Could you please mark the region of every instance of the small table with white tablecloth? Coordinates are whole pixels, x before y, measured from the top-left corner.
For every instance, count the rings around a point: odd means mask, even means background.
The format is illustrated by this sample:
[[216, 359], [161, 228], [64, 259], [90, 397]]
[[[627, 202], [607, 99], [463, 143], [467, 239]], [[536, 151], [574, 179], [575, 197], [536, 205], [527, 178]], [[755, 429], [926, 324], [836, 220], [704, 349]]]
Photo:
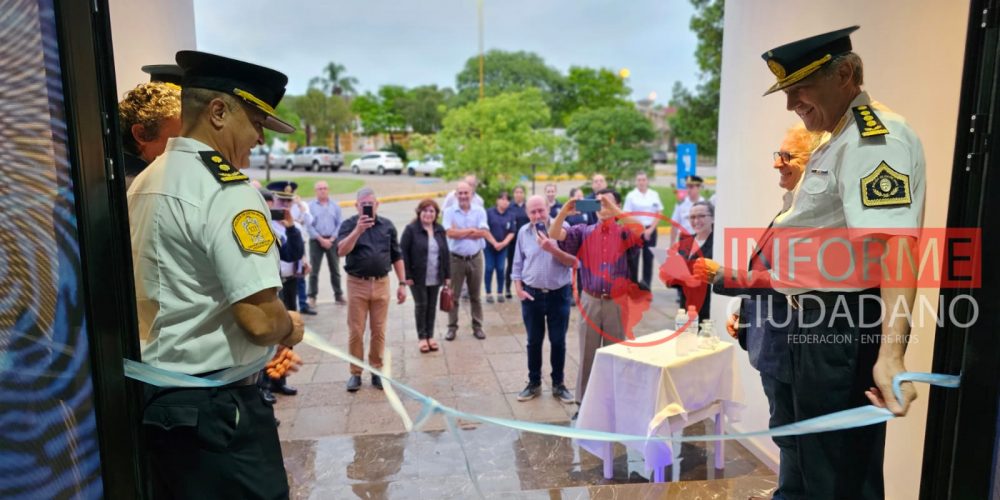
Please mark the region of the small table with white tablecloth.
[[[684, 427], [711, 417], [715, 418], [715, 433], [724, 433], [723, 418], [737, 420], [742, 405], [737, 402], [740, 388], [734, 379], [735, 349], [732, 343], [723, 341], [709, 349], [698, 348], [682, 356], [676, 353], [676, 339], [655, 343], [673, 334], [671, 329], [635, 338], [633, 344], [652, 344], [646, 346], [615, 344], [597, 350], [589, 380], [576, 423], [575, 428], [643, 436], [680, 435]], [[644, 455], [647, 469], [653, 469], [655, 480], [662, 481], [664, 468], [679, 457], [679, 446], [672, 452], [669, 440], [642, 440], [622, 443]], [[604, 460], [605, 478], [612, 479], [613, 448], [610, 442], [579, 440], [578, 444], [586, 450]], [[722, 469], [724, 462], [722, 441], [715, 444], [715, 468]], [[673, 476], [675, 482], [679, 477], [680, 466], [675, 466]]]

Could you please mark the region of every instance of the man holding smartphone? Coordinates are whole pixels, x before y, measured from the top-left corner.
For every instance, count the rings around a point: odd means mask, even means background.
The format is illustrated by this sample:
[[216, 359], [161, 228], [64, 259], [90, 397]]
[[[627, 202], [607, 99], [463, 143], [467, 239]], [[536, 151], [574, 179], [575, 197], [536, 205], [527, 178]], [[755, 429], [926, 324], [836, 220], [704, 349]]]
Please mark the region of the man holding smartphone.
[[549, 219], [546, 201], [542, 196], [535, 195], [528, 199], [526, 207], [531, 223], [523, 227], [518, 233], [513, 266], [511, 275], [516, 293], [521, 302], [522, 317], [526, 328], [529, 382], [517, 397], [518, 401], [527, 401], [541, 394], [542, 348], [547, 326], [550, 344], [550, 359], [553, 397], [568, 405], [575, 402], [574, 395], [564, 386], [564, 371], [566, 348], [565, 340], [569, 322], [570, 310], [572, 270], [577, 261], [574, 256], [560, 249], [557, 241], [547, 236]]
[[[380, 369], [383, 365], [382, 355], [384, 350], [387, 318], [390, 295], [389, 270], [394, 269], [399, 283], [396, 295], [399, 305], [406, 301], [406, 277], [396, 229], [390, 220], [377, 216], [378, 201], [373, 190], [366, 187], [358, 191], [355, 206], [360, 214], [343, 221], [337, 236], [339, 256], [345, 257], [345, 271], [347, 275], [349, 354], [360, 360], [364, 359], [364, 333], [367, 319], [371, 333], [369, 363], [372, 367]], [[347, 383], [347, 390], [354, 393], [361, 388], [362, 367], [353, 364], [349, 366], [351, 375]], [[372, 374], [372, 385], [381, 391], [382, 384], [379, 376]]]

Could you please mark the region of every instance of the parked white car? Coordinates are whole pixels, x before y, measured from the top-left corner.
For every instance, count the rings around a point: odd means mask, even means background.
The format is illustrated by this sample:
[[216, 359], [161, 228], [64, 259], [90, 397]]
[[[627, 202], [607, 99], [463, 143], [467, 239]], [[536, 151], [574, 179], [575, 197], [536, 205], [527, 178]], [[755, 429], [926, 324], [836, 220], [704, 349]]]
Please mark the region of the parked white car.
[[402, 173], [403, 169], [403, 163], [399, 156], [392, 152], [377, 151], [375, 152], [367, 153], [356, 159], [351, 164], [351, 171], [356, 174], [364, 172], [377, 173], [384, 176], [386, 172], [395, 172], [397, 175]]
[[425, 155], [422, 160], [415, 160], [408, 163], [407, 168], [408, 175], [413, 176], [417, 174], [422, 174], [426, 176], [431, 176], [437, 173], [437, 171], [444, 167], [443, 159], [443, 155]]

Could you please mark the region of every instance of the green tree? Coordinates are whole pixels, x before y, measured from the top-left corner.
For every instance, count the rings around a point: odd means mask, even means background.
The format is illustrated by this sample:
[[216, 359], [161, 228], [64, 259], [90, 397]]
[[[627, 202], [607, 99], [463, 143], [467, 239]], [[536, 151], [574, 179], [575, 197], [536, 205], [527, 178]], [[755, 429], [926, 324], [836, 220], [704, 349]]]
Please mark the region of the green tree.
[[649, 155], [645, 143], [655, 138], [652, 122], [633, 107], [619, 106], [578, 111], [572, 117], [566, 132], [576, 142], [577, 150], [576, 172], [586, 174], [603, 173], [612, 186], [628, 185], [639, 170], [649, 168]]
[[698, 145], [700, 153], [716, 155], [717, 147], [719, 95], [722, 51], [724, 8], [724, 0], [690, 0], [696, 11], [690, 22], [690, 27], [699, 39], [695, 53], [700, 71], [698, 85], [693, 93], [678, 82], [674, 84], [671, 105], [677, 109], [677, 113], [668, 119], [674, 136], [681, 142], [692, 142]]
[[[558, 107], [558, 101], [564, 92], [565, 79], [558, 70], [547, 65], [539, 55], [525, 51], [511, 52], [493, 49], [484, 54], [484, 93], [486, 97], [496, 96], [502, 93], [515, 92], [531, 88], [539, 89], [542, 93], [543, 98], [551, 112]], [[456, 77], [457, 105], [464, 105], [479, 99], [479, 55], [468, 59], [464, 67]], [[549, 115], [554, 118], [553, 123], [561, 123], [561, 117]]]
[[342, 95], [351, 96], [355, 94], [355, 88], [359, 81], [355, 78], [346, 75], [346, 66], [333, 62], [329, 62], [323, 69], [324, 76], [316, 77], [310, 80], [310, 87], [314, 86], [319, 88], [325, 93], [332, 95]]
[[631, 106], [628, 97], [631, 91], [624, 81], [616, 72], [603, 68], [597, 69], [573, 66], [569, 70], [566, 82], [564, 96], [558, 101], [561, 108], [562, 125], [568, 124], [571, 114], [582, 109], [595, 109], [604, 107], [625, 106]]
[[393, 101], [396, 111], [415, 132], [422, 134], [434, 134], [441, 129], [443, 116], [447, 109], [447, 104], [454, 96], [454, 92], [448, 88], [440, 89], [435, 85], [426, 85], [410, 89]]
[[275, 111], [279, 118], [296, 127], [295, 131], [289, 134], [281, 134], [268, 129], [264, 129], [264, 136], [265, 144], [269, 146], [274, 138], [279, 138], [284, 141], [294, 142], [298, 144], [304, 143], [305, 139], [305, 135], [300, 123], [301, 119], [296, 110], [296, 101], [299, 96], [285, 96], [281, 101]]
[[358, 115], [361, 121], [365, 135], [387, 134], [391, 144], [395, 144], [394, 134], [403, 132], [406, 128], [406, 120], [398, 112], [396, 102], [406, 94], [406, 90], [400, 86], [386, 85], [379, 89], [378, 94], [366, 93], [353, 99], [351, 103], [351, 110]]
[[478, 192], [484, 199], [488, 199], [501, 189], [512, 185], [523, 175], [530, 174], [532, 165], [545, 169], [550, 168], [553, 162], [553, 151], [559, 140], [546, 129], [551, 119], [550, 111], [544, 101], [540, 90], [532, 88], [521, 92], [505, 93], [450, 110], [444, 118], [443, 127], [437, 138], [445, 159], [444, 177], [453, 179], [469, 172], [476, 173], [483, 185]]
[[298, 115], [315, 133], [314, 137], [307, 133], [305, 144], [310, 145], [314, 142], [324, 144], [329, 140], [331, 133], [337, 133], [349, 130], [353, 119], [353, 115], [343, 98], [338, 95], [328, 96], [320, 89], [313, 87], [308, 89], [305, 95], [297, 97], [294, 101], [294, 108]]
[[422, 159], [425, 155], [432, 154], [437, 152], [436, 136], [418, 133], [414, 133], [409, 138], [409, 149], [412, 154], [411, 157], [415, 159]]
[[[310, 87], [317, 87], [332, 97], [336, 96], [344, 102], [332, 104], [336, 109], [338, 118], [343, 118], [341, 112], [345, 107], [348, 115], [350, 115], [349, 98], [355, 94], [358, 79], [346, 75], [346, 66], [330, 61], [324, 68], [324, 76], [310, 79]], [[334, 140], [334, 148], [336, 152], [340, 153], [340, 143], [339, 138], [340, 134], [348, 131], [354, 116], [348, 116], [346, 125], [340, 120], [333, 126]]]

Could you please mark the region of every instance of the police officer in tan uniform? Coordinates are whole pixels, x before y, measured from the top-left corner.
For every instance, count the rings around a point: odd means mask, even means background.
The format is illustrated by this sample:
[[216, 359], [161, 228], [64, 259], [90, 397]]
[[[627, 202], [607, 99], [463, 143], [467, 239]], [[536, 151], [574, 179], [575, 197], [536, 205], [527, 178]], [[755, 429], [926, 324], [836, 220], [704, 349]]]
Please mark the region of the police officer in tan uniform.
[[[921, 142], [903, 118], [876, 102], [863, 89], [863, 68], [861, 58], [853, 52], [850, 37], [856, 26], [781, 45], [761, 55], [778, 81], [764, 95], [781, 90], [786, 96], [786, 108], [801, 118], [808, 130], [828, 132], [831, 136], [813, 152], [790, 209], [775, 219], [774, 228], [848, 229], [852, 243], [870, 237], [889, 245], [912, 243], [922, 227], [925, 190], [925, 162]], [[873, 403], [904, 416], [916, 394], [911, 384], [903, 384], [903, 402], [897, 402], [891, 391], [892, 376], [906, 370], [903, 361], [909, 329], [907, 319], [894, 316], [883, 318], [874, 303], [880, 298], [889, 312], [901, 302], [911, 311], [916, 288], [898, 283], [887, 283], [882, 275], [872, 283], [853, 281], [837, 287], [833, 282], [807, 289], [790, 282], [777, 288], [788, 296], [796, 318], [791, 328], [792, 389], [796, 421]], [[798, 461], [804, 493], [793, 498], [822, 499], [872, 499], [884, 497], [883, 472], [885, 424], [849, 430], [797, 436]]]
[[[180, 136], [169, 140], [165, 152], [140, 173], [128, 193], [135, 282], [143, 362], [161, 369], [199, 376], [253, 364], [268, 355], [270, 346], [293, 346], [303, 338], [303, 323], [297, 313], [288, 313], [276, 294], [281, 285], [275, 237], [269, 226], [269, 212], [261, 195], [239, 170], [248, 166], [250, 149], [263, 141], [263, 128], [289, 133], [294, 129], [276, 117], [274, 109], [284, 93], [287, 77], [279, 72], [252, 64], [202, 52], [180, 51], [175, 59], [184, 72], [182, 97], [183, 123]], [[272, 407], [263, 402], [256, 388], [257, 373], [217, 389], [147, 387], [143, 420], [155, 496], [167, 498], [288, 498], [288, 488]]]

